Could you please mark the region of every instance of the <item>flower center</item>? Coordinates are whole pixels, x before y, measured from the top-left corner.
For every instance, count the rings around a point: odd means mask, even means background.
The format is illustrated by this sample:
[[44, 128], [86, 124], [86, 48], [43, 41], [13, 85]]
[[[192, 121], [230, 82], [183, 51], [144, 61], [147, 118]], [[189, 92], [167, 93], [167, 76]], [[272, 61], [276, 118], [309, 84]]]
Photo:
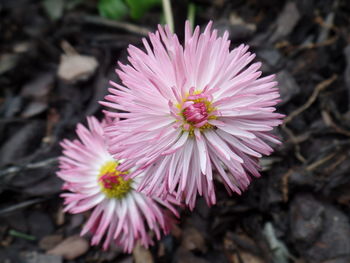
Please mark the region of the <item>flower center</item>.
[[98, 176], [98, 181], [100, 185], [102, 192], [109, 198], [115, 198], [120, 199], [126, 196], [126, 195], [131, 189], [132, 179], [126, 180], [122, 176], [129, 172], [122, 172], [117, 170], [118, 162], [114, 161], [107, 161], [102, 167]]
[[200, 127], [207, 123], [208, 119], [208, 114], [206, 106], [204, 102], [196, 102], [198, 103], [194, 103], [186, 107], [183, 111], [184, 119], [185, 117], [186, 121], [196, 126], [196, 125]]
[[195, 129], [198, 128], [201, 132], [205, 129], [214, 127], [208, 121], [218, 118], [214, 115], [216, 114], [216, 109], [212, 105], [211, 101], [211, 97], [203, 92], [197, 92], [191, 89], [189, 95], [184, 99], [182, 103], [178, 104], [177, 107], [180, 111], [180, 117], [178, 125], [182, 126], [182, 129], [190, 132], [190, 135], [193, 135]]

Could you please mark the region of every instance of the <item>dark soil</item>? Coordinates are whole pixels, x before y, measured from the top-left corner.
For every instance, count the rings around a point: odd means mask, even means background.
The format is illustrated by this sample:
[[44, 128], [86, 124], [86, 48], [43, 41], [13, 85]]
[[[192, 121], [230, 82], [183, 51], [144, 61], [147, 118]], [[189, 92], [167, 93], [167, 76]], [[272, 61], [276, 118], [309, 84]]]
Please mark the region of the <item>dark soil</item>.
[[[64, 239], [79, 233], [87, 215], [69, 215], [62, 212], [62, 201], [59, 197], [62, 182], [55, 176], [60, 149], [59, 142], [62, 138], [73, 138], [75, 126], [78, 122], [85, 122], [85, 116], [94, 114], [101, 117], [101, 107], [97, 102], [106, 95], [109, 79], [117, 79], [114, 71], [117, 60], [126, 61], [126, 48], [128, 44], [139, 45], [146, 30], [154, 31], [161, 18], [161, 9], [152, 9], [140, 21], [124, 20], [138, 26], [134, 30], [99, 17], [96, 7], [97, 1], [69, 1], [61, 16], [54, 20], [49, 17], [41, 1], [31, 0], [1, 0], [0, 5], [0, 262], [12, 263], [23, 262], [154, 262], [206, 262], [259, 263], [265, 262], [284, 263], [290, 262], [333, 263], [350, 263], [350, 160], [350, 2], [345, 0], [298, 0], [294, 1], [260, 0], [235, 1], [225, 0], [193, 0], [196, 5], [196, 24], [203, 25], [213, 19], [215, 28], [229, 31], [232, 41], [232, 48], [243, 42], [249, 44], [263, 65], [264, 74], [276, 73], [283, 101], [277, 110], [287, 115], [285, 123], [275, 131], [284, 143], [270, 156], [262, 159], [262, 177], [253, 181], [249, 189], [241, 196], [228, 196], [224, 188], [217, 184], [218, 204], [210, 208], [200, 199], [194, 212], [183, 211], [181, 221], [172, 232], [149, 251], [138, 250], [132, 255], [125, 255], [117, 247], [105, 252], [98, 247], [92, 247], [85, 253], [69, 261], [45, 253]], [[79, 54], [96, 58], [99, 64], [96, 71], [83, 80], [67, 81], [57, 76], [62, 54], [72, 49]], [[173, 1], [177, 32], [181, 38], [188, 1]]]

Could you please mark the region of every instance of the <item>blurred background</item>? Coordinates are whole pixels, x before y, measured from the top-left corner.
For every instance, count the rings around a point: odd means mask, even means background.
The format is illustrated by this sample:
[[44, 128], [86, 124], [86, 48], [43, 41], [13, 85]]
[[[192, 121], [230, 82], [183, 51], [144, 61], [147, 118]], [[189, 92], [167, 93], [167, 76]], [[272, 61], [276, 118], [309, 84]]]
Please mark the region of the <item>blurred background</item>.
[[217, 184], [218, 204], [210, 208], [200, 199], [193, 214], [183, 210], [180, 223], [173, 228], [171, 235], [165, 237], [148, 251], [138, 246], [131, 255], [124, 255], [118, 247], [104, 252], [98, 247], [89, 247], [87, 239], [78, 236], [87, 214], [71, 215], [62, 213], [62, 201], [59, 197], [62, 182], [55, 176], [60, 149], [59, 142], [62, 138], [74, 138], [74, 129], [78, 122], [85, 122], [85, 115], [102, 116], [98, 102], [107, 93], [108, 79], [118, 80], [114, 72], [118, 60], [126, 62], [126, 49], [129, 44], [141, 46], [141, 39], [156, 29], [157, 24], [165, 22], [160, 0], [0, 0], [0, 262], [13, 263], [109, 262], [138, 263], [164, 262], [284, 263], [350, 263], [350, 191], [350, 160], [350, 2], [345, 0], [332, 1], [328, 0], [235, 0], [172, 0], [172, 6], [176, 32], [182, 39], [184, 22], [187, 18], [199, 25], [205, 25], [210, 19], [220, 32], [229, 31], [233, 48], [241, 43], [249, 44], [263, 65], [264, 75], [276, 73], [283, 102], [279, 104], [278, 111], [287, 115], [285, 123], [275, 131], [283, 142], [273, 155], [262, 159], [263, 176], [253, 181], [249, 189], [241, 196], [228, 196], [224, 188]]

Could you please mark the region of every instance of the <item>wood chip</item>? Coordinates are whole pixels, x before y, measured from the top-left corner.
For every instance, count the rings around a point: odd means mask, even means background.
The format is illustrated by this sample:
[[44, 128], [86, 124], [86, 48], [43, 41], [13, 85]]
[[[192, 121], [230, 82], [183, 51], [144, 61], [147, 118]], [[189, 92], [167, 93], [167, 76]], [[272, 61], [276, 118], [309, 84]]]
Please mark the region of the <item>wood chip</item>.
[[186, 229], [183, 234], [182, 244], [181, 244], [185, 249], [190, 251], [194, 250], [198, 250], [204, 253], [207, 251], [207, 246], [206, 248], [205, 240], [202, 234], [195, 228], [191, 228], [193, 227]]
[[98, 61], [94, 57], [76, 54], [64, 54], [66, 55], [61, 55], [61, 59], [58, 71], [58, 77], [63, 80], [69, 83], [74, 83], [81, 80], [85, 80], [92, 76], [96, 69], [98, 65]]
[[52, 249], [56, 246], [62, 241], [63, 237], [60, 235], [50, 235], [42, 238], [39, 243], [39, 247], [42, 249], [47, 251], [48, 250]]
[[88, 251], [89, 247], [88, 241], [78, 235], [74, 235], [74, 236], [69, 237], [64, 240], [52, 249], [47, 252], [49, 254], [62, 256], [63, 258], [68, 260], [72, 260], [84, 254]]
[[262, 259], [254, 255], [244, 252], [240, 252], [240, 260], [237, 254], [234, 254], [231, 259], [232, 261], [232, 263], [242, 263], [240, 262], [249, 263], [266, 263]]
[[154, 261], [153, 257], [149, 250], [145, 248], [138, 243], [135, 247], [133, 251], [134, 262], [137, 263], [153, 263]]

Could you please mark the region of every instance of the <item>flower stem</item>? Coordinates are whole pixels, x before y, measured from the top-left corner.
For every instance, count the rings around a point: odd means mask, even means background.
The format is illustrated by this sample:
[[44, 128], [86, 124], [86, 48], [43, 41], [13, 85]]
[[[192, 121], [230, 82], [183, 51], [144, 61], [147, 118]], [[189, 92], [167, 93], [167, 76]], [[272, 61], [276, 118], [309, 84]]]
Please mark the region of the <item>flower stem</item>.
[[168, 25], [171, 32], [174, 32], [174, 23], [172, 11], [171, 6], [170, 0], [162, 0], [164, 14], [165, 16], [166, 24]]
[[9, 231], [9, 235], [20, 238], [32, 241], [36, 240], [36, 237], [31, 235], [26, 234], [12, 229]]
[[194, 28], [195, 18], [196, 7], [194, 3], [189, 3], [188, 9], [188, 13], [187, 18], [189, 21], [191, 26], [192, 32]]

